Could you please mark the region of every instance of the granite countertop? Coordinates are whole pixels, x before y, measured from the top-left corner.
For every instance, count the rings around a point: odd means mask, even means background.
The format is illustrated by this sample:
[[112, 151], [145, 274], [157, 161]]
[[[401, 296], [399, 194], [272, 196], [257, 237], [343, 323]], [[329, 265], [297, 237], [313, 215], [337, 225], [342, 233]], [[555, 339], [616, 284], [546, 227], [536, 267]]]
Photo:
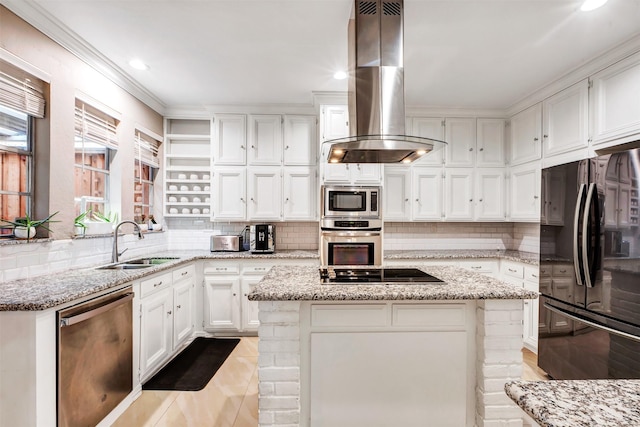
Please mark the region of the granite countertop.
[[211, 252], [207, 250], [196, 250], [192, 251], [172, 251], [145, 255], [145, 257], [176, 257], [177, 259], [145, 269], [121, 270], [99, 270], [94, 267], [74, 269], [48, 275], [5, 282], [0, 282], [0, 311], [36, 311], [50, 308], [117, 287], [152, 274], [158, 273], [198, 259], [209, 259], [213, 260], [224, 259], [244, 260], [269, 259], [318, 259], [317, 251], [278, 251], [272, 254], [252, 254], [248, 252]]
[[640, 380], [553, 380], [549, 381], [513, 381], [505, 384], [505, 393], [541, 426], [548, 427], [640, 427]]
[[539, 255], [534, 253], [510, 250], [411, 250], [409, 251], [399, 250], [384, 251], [384, 259], [387, 260], [401, 259], [416, 260], [441, 259], [475, 259], [492, 258], [507, 259], [515, 261], [522, 262], [534, 265], [538, 265]]
[[463, 300], [490, 299], [534, 299], [538, 297], [538, 292], [528, 291], [489, 277], [453, 266], [415, 266], [445, 282], [445, 283], [418, 285], [413, 284], [407, 285], [394, 284], [390, 285], [353, 285], [319, 284], [319, 269], [311, 267], [274, 266], [258, 284], [248, 296], [249, 300], [261, 301], [324, 300]]

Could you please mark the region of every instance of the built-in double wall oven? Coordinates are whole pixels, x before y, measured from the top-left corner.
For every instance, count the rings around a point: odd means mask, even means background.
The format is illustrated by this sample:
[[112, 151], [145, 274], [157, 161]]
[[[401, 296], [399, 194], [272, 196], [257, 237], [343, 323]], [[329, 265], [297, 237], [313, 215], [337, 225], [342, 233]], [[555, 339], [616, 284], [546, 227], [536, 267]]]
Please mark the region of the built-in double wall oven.
[[321, 265], [325, 266], [340, 265], [357, 265], [382, 266], [382, 221], [379, 203], [382, 190], [377, 186], [323, 186], [321, 193], [321, 212], [320, 231]]

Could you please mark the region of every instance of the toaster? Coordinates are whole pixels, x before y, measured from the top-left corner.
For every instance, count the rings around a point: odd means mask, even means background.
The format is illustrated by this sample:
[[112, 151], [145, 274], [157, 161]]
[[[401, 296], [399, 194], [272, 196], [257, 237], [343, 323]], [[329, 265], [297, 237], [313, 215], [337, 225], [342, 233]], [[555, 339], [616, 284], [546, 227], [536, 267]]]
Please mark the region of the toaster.
[[243, 245], [243, 237], [240, 235], [211, 235], [210, 251], [213, 252], [223, 251], [232, 252], [238, 252], [244, 250]]

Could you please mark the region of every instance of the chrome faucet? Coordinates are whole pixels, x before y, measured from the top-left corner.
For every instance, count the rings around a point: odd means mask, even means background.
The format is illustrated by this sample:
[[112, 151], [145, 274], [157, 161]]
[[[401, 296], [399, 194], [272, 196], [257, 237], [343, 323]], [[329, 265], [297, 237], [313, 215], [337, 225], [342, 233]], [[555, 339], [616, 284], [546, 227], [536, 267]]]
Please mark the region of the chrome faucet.
[[129, 248], [125, 248], [122, 252], [118, 252], [118, 231], [120, 226], [124, 224], [129, 223], [134, 225], [138, 235], [138, 239], [143, 239], [144, 237], [142, 233], [141, 229], [138, 224], [133, 221], [126, 220], [117, 224], [114, 229], [114, 237], [112, 255], [112, 263], [117, 263], [119, 260], [119, 256], [123, 254]]

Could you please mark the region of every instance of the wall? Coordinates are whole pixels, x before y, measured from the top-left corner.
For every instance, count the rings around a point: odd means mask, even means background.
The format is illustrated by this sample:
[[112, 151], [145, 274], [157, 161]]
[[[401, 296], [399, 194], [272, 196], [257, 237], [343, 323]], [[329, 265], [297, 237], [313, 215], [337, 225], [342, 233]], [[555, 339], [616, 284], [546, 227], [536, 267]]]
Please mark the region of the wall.
[[[48, 200], [48, 206], [37, 207], [37, 214], [42, 216], [44, 212], [60, 212], [55, 218], [61, 222], [52, 224], [53, 238], [64, 239], [73, 235], [74, 198], [74, 106], [76, 96], [93, 99], [119, 114], [120, 124], [118, 128], [119, 149], [113, 164], [114, 176], [122, 177], [112, 188], [114, 199], [112, 208], [120, 208], [120, 218], [133, 218], [133, 205], [125, 201], [133, 201], [132, 179], [134, 171], [134, 158], [133, 143], [135, 125], [141, 125], [158, 134], [163, 135], [162, 116], [119, 87], [102, 74], [89, 66], [4, 7], [0, 5], [0, 49], [4, 49], [49, 76], [49, 93], [46, 109], [47, 118], [36, 126], [36, 138], [44, 149], [36, 153], [41, 164], [46, 160], [48, 168], [39, 168], [37, 180], [38, 192], [48, 186], [48, 193], [39, 200]], [[48, 154], [48, 158], [40, 158], [42, 153]], [[162, 178], [156, 184], [162, 186]]]

